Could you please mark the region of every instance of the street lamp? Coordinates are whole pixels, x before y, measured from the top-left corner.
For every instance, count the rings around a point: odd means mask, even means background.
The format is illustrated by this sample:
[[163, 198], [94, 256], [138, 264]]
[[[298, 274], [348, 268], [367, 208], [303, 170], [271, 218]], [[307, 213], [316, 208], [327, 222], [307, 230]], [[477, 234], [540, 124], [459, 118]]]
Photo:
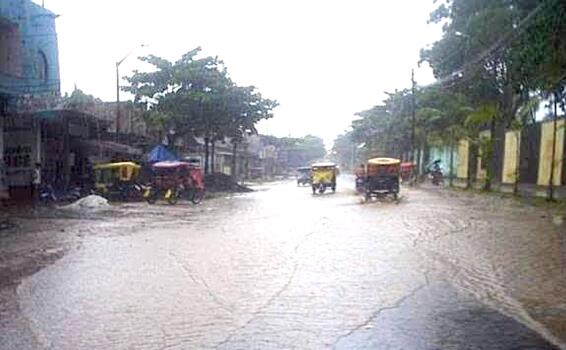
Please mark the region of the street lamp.
[[[122, 63], [129, 57], [132, 55], [137, 48], [136, 48], [132, 50], [125, 56], [120, 60], [116, 62], [116, 137], [117, 139], [120, 132], [120, 79], [119, 68]], [[144, 44], [140, 44], [139, 48], [141, 48], [148, 46]]]

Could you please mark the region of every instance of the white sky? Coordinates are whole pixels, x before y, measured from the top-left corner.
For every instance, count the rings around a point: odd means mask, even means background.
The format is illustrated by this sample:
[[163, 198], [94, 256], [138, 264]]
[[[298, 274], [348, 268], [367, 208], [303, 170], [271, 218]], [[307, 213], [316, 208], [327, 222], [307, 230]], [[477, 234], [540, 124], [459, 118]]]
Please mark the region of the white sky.
[[[121, 66], [121, 75], [128, 75], [132, 69], [142, 67], [135, 57], [152, 53], [175, 61], [182, 54], [198, 46], [203, 47], [203, 55], [216, 55], [225, 61], [232, 78], [240, 85], [256, 85], [265, 97], [279, 100], [280, 106], [275, 111], [275, 118], [261, 124], [260, 132], [283, 136], [303, 136], [309, 133], [323, 137], [327, 147], [331, 147], [334, 137], [348, 127], [355, 113], [379, 103], [384, 97], [383, 92], [410, 87], [410, 69], [416, 68], [420, 49], [440, 37], [440, 27], [425, 24], [434, 6], [432, 0], [241, 0], [194, 1], [190, 0], [45, 0], [45, 7], [62, 16], [57, 19], [63, 93], [72, 91], [75, 84], [84, 91], [108, 101], [115, 100], [115, 62], [143, 42], [150, 47], [140, 49]], [[433, 81], [430, 69], [421, 68], [416, 71], [417, 82], [424, 85]], [[121, 93], [121, 99], [128, 99], [127, 94]]]

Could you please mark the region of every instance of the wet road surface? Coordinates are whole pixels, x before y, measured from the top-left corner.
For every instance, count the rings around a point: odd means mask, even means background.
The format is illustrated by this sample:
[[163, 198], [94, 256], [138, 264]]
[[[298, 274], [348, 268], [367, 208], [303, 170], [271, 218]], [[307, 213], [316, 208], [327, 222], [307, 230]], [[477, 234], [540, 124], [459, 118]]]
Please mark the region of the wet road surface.
[[312, 197], [308, 188], [297, 188], [292, 182], [262, 187], [257, 192], [208, 200], [196, 207], [186, 203], [173, 207], [166, 205], [124, 204], [90, 218], [60, 218], [45, 235], [30, 234], [28, 239], [15, 236], [4, 237], [4, 258], [33, 250], [37, 238], [48, 242], [46, 250], [53, 259], [37, 272], [22, 273], [22, 279], [0, 274], [8, 283], [0, 284], [0, 348], [5, 349], [327, 349], [557, 349], [565, 340], [566, 320], [564, 226], [558, 226], [534, 211], [508, 201], [503, 209], [500, 202], [449, 191], [406, 190], [400, 203], [387, 201], [362, 204], [359, 197], [346, 187], [353, 187], [345, 176], [338, 193]]

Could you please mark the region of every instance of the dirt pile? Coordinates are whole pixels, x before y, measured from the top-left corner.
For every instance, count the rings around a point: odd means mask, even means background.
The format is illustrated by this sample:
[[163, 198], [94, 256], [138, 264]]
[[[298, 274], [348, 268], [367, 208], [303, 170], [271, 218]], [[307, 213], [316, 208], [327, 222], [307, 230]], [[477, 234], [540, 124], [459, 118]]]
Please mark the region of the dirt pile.
[[109, 207], [108, 201], [104, 198], [96, 195], [89, 195], [91, 196], [84, 197], [69, 205], [62, 207], [62, 209], [75, 210], [79, 211], [92, 210], [104, 209]]
[[215, 173], [213, 174], [209, 174], [205, 176], [205, 183], [207, 192], [252, 192], [253, 190], [245, 186], [238, 184], [231, 176], [220, 173]]

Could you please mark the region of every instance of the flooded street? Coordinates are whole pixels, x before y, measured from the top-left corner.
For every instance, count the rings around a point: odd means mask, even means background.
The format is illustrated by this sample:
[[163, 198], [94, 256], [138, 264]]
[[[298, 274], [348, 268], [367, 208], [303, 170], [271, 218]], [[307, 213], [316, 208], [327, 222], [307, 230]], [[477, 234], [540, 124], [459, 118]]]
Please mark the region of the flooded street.
[[256, 192], [209, 199], [197, 206], [187, 203], [176, 205], [136, 203], [119, 205], [91, 217], [19, 218], [19, 228], [1, 232], [0, 265], [0, 349], [327, 349], [558, 349], [566, 343], [566, 228], [543, 209], [529, 207], [512, 200], [437, 189], [404, 189], [402, 200], [365, 203], [353, 192], [351, 178], [341, 177], [338, 192], [313, 197], [308, 187], [298, 188], [293, 181], [258, 187]]

